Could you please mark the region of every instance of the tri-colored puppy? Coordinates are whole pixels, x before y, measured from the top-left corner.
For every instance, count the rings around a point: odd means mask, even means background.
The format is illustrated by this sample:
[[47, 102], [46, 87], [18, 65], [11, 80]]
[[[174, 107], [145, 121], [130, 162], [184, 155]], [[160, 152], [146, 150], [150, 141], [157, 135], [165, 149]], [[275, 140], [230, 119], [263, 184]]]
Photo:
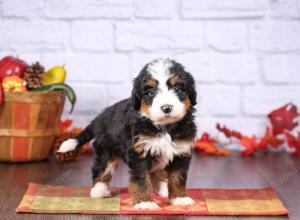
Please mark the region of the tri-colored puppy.
[[155, 209], [159, 206], [152, 200], [151, 195], [152, 190], [162, 196], [169, 196], [171, 205], [191, 205], [194, 201], [186, 194], [186, 185], [187, 175], [196, 133], [193, 113], [195, 112], [196, 98], [195, 84], [192, 75], [186, 71], [182, 65], [171, 59], [157, 59], [147, 64], [135, 79], [131, 97], [121, 101], [107, 108], [93, 120], [87, 128], [75, 138], [67, 140], [61, 145], [59, 152], [67, 152], [79, 147], [94, 138], [94, 146], [96, 150], [96, 157], [92, 169], [94, 185], [90, 193], [91, 197], [109, 197], [110, 195], [107, 185], [111, 178], [112, 172], [121, 158], [128, 164], [130, 171], [130, 178], [129, 189], [132, 195], [134, 208], [139, 209]]

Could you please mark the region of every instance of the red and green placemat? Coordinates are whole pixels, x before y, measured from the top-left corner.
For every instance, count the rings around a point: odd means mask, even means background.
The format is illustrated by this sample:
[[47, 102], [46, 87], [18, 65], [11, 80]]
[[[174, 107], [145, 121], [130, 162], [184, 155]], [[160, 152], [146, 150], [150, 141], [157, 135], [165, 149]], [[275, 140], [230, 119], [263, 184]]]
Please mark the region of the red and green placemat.
[[60, 186], [42, 185], [30, 183], [28, 188], [19, 206], [15, 211], [26, 213], [66, 213], [103, 214], [139, 214], [196, 215], [245, 215], [249, 216], [254, 215], [270, 216], [279, 215], [287, 215], [288, 211], [284, 206], [278, 197], [274, 189], [270, 187], [261, 189], [188, 189], [188, 194], [196, 201], [195, 205], [189, 206], [174, 206], [169, 204], [168, 199], [153, 195], [154, 200], [159, 204], [160, 208], [156, 210], [133, 210], [129, 192], [124, 188], [111, 188], [112, 197], [97, 199], [89, 197], [90, 187], [74, 186]]

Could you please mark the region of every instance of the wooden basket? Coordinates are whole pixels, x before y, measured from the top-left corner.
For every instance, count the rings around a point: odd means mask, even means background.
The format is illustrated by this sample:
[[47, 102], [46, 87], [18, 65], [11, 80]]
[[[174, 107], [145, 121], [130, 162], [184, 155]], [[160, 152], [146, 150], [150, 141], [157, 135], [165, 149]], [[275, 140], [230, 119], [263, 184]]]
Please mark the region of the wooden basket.
[[60, 133], [59, 124], [64, 105], [65, 97], [64, 93], [57, 91], [46, 93], [34, 92], [6, 92], [4, 95], [4, 104], [0, 108], [0, 161], [22, 162], [29, 161], [36, 161], [45, 159], [49, 155], [56, 137]]

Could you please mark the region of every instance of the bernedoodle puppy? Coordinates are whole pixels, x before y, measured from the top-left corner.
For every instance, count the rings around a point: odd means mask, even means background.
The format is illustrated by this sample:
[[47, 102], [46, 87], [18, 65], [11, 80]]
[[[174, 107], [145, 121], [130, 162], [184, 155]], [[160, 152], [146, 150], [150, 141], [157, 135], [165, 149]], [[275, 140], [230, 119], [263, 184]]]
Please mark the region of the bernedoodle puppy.
[[196, 101], [195, 83], [191, 74], [186, 71], [182, 65], [172, 59], [160, 58], [145, 65], [134, 81], [131, 97], [123, 100], [107, 108], [100, 114], [75, 138], [66, 140], [60, 147], [58, 152], [63, 153], [77, 149], [92, 139], [96, 154], [92, 170], [94, 185], [90, 192], [90, 196], [94, 198], [109, 197], [110, 195], [107, 185], [111, 179], [112, 173], [119, 160], [123, 159], [128, 164], [130, 171], [130, 177], [129, 190], [131, 194], [134, 208], [139, 209], [154, 209], [159, 208], [151, 197], [152, 190], [161, 196], [169, 197], [171, 205], [190, 205], [195, 202], [186, 194], [187, 174], [191, 158], [196, 132], [196, 126], [194, 122], [194, 116]]

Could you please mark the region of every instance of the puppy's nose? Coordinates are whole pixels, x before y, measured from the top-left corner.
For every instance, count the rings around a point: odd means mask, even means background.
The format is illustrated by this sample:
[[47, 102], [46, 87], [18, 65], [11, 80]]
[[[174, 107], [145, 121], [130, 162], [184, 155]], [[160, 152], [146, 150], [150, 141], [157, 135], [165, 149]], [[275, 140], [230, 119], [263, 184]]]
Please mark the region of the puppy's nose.
[[167, 104], [162, 106], [161, 107], [162, 111], [167, 114], [168, 112], [169, 114], [172, 110], [172, 105]]

